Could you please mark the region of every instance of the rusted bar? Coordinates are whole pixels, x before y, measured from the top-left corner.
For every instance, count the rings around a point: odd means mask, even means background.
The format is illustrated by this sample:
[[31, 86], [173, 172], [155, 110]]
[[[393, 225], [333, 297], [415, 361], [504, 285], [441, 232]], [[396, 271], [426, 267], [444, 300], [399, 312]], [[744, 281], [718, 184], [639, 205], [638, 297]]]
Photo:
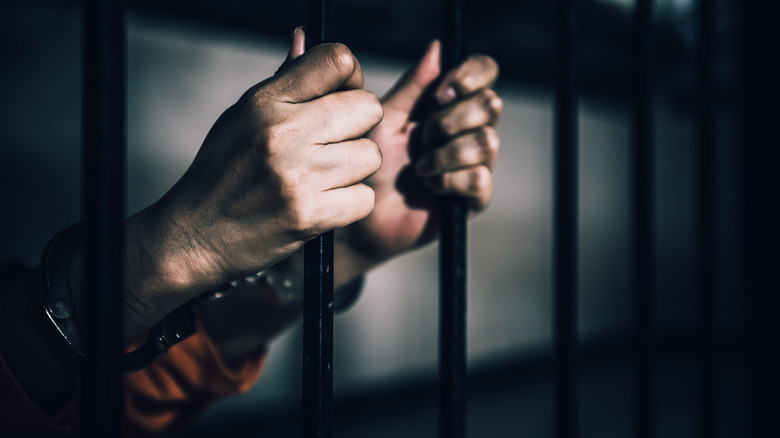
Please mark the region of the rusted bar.
[[84, 226], [84, 266], [83, 275], [85, 291], [85, 358], [82, 375], [82, 436], [91, 437], [121, 436], [124, 410], [120, 369], [120, 356], [122, 351], [123, 327], [122, 299], [124, 268], [124, 237], [122, 221], [124, 216], [125, 104], [125, 30], [122, 2], [113, 0], [85, 0], [83, 7], [83, 138], [82, 161], [82, 195]]

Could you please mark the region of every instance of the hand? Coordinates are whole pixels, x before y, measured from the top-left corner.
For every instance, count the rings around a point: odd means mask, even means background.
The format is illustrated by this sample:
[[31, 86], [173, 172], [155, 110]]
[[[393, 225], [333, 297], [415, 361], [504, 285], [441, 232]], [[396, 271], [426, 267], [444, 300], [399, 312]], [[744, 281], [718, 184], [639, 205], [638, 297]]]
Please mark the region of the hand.
[[[498, 75], [498, 66], [490, 57], [479, 55], [470, 57], [450, 72], [438, 83], [440, 50], [439, 42], [434, 41], [418, 65], [406, 74], [383, 100], [384, 119], [368, 136], [379, 144], [383, 157], [383, 166], [365, 182], [376, 191], [376, 205], [374, 211], [365, 219], [352, 225], [339, 234], [343, 243], [341, 251], [364, 269], [406, 250], [413, 249], [431, 241], [438, 234], [437, 197], [444, 194], [459, 196], [465, 200], [473, 212], [481, 211], [489, 204], [493, 190], [492, 167], [496, 160], [500, 144], [495, 128], [502, 111], [502, 101], [491, 88]], [[427, 104], [426, 98], [432, 100], [433, 109], [419, 121], [412, 116]]]
[[[209, 133], [190, 168], [176, 185], [157, 203], [132, 219], [128, 225], [128, 292], [131, 297], [130, 306], [157, 319], [199, 293], [268, 267], [296, 251], [304, 242], [325, 231], [345, 226], [368, 215], [374, 207], [374, 191], [362, 182], [381, 166], [381, 153], [375, 142], [364, 135], [382, 119], [382, 109], [377, 96], [362, 89], [363, 75], [357, 60], [345, 46], [338, 44], [323, 44], [298, 57], [296, 53], [282, 72], [252, 88], [221, 116]], [[290, 52], [303, 50], [300, 43]]]

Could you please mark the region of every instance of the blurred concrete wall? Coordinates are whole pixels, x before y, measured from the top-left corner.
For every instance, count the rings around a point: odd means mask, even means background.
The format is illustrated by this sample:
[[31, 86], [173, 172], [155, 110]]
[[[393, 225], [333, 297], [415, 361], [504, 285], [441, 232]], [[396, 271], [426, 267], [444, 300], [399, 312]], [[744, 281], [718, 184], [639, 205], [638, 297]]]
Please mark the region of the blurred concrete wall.
[[[50, 235], [79, 218], [80, 65], [79, 15], [71, 9], [0, 6], [2, 70], [0, 74], [0, 188], [0, 254], [34, 263]], [[492, 207], [473, 221], [469, 231], [468, 356], [474, 368], [510, 357], [548, 352], [551, 333], [552, 102], [550, 90], [534, 90], [504, 82], [497, 86], [506, 104], [499, 130], [504, 147], [495, 170], [496, 192]], [[142, 208], [160, 197], [186, 169], [212, 123], [245, 89], [273, 73], [286, 54], [286, 41], [133, 16], [129, 17], [128, 80], [128, 214]], [[629, 175], [627, 109], [619, 104], [582, 100], [580, 123], [581, 336], [584, 342], [625, 331], [630, 317], [630, 297], [628, 293]], [[436, 247], [430, 247], [387, 264], [369, 275], [364, 293], [356, 306], [336, 319], [336, 391], [347, 391], [415, 376], [433, 376], [436, 371], [437, 313]], [[686, 218], [691, 208], [690, 174], [683, 166], [691, 160], [689, 120], [673, 112], [659, 112], [659, 125], [670, 127], [659, 135], [659, 173], [670, 176], [660, 198], [661, 251], [670, 255], [658, 268], [666, 274], [668, 290], [689, 281], [685, 269], [691, 222]], [[271, 404], [298, 400], [300, 327], [293, 327], [273, 345], [265, 376], [249, 394], [227, 402], [215, 411], [232, 409], [248, 401]], [[409, 65], [358, 52], [365, 71], [367, 88], [381, 95]], [[660, 311], [674, 321], [686, 321], [677, 310], [686, 297], [663, 298], [659, 298]]]

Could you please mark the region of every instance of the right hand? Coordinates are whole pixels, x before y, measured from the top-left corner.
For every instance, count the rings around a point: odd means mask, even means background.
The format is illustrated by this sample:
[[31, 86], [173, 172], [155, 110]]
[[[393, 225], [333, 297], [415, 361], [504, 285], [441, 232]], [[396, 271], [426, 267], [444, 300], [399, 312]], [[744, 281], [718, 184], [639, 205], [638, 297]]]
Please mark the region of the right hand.
[[361, 68], [352, 53], [342, 44], [323, 44], [313, 48], [289, 63], [282, 72], [251, 88], [216, 121], [188, 171], [163, 198], [128, 221], [128, 263], [127, 284], [131, 307], [142, 307], [139, 313], [154, 313], [150, 319], [152, 323], [199, 293], [266, 268], [295, 252], [308, 240], [328, 230], [343, 227], [367, 216], [374, 207], [374, 191], [361, 182], [380, 168], [382, 160], [378, 145], [364, 136], [382, 120], [382, 107], [376, 95], [362, 89], [363, 79]]

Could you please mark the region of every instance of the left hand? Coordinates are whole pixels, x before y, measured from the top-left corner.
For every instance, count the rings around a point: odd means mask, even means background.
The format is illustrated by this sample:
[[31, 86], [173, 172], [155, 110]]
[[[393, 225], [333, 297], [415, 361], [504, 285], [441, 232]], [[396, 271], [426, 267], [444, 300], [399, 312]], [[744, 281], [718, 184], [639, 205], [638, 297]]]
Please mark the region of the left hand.
[[[492, 195], [493, 182], [491, 169], [496, 160], [500, 142], [494, 128], [502, 111], [502, 101], [491, 88], [498, 74], [497, 64], [488, 56], [473, 56], [449, 73], [435, 89], [431, 90], [439, 74], [439, 43], [433, 42], [418, 65], [402, 78], [383, 100], [384, 119], [372, 132], [369, 137], [378, 144], [383, 155], [383, 164], [377, 172], [365, 181], [375, 192], [375, 209], [364, 219], [336, 231], [334, 281], [336, 288], [391, 257], [431, 241], [437, 234], [437, 194], [450, 194], [464, 198], [473, 211], [481, 211], [487, 206]], [[236, 294], [219, 306], [210, 306], [200, 312], [227, 363], [240, 363], [247, 353], [263, 346], [280, 330], [298, 315], [297, 311], [268, 305], [263, 295], [249, 289], [245, 294]], [[296, 30], [285, 66], [304, 53], [303, 30]], [[412, 120], [413, 112], [428, 98], [434, 99], [434, 109], [422, 120]], [[428, 151], [416, 160], [412, 157], [418, 149]], [[258, 318], [259, 310], [268, 313]]]
[[[480, 212], [490, 203], [493, 190], [492, 168], [496, 161], [500, 142], [495, 128], [502, 111], [502, 101], [491, 87], [498, 77], [498, 66], [492, 58], [484, 55], [474, 55], [446, 74], [439, 83], [434, 83], [439, 76], [440, 44], [434, 41], [416, 67], [405, 74], [383, 100], [384, 119], [369, 135], [380, 147], [383, 157], [382, 167], [365, 182], [375, 190], [376, 198], [375, 208], [369, 216], [339, 232], [345, 250], [367, 268], [407, 250], [413, 249], [433, 240], [438, 234], [437, 208], [439, 195], [453, 195], [464, 199], [472, 212]], [[429, 99], [433, 100], [433, 109], [420, 120], [413, 120], [413, 114]]]

